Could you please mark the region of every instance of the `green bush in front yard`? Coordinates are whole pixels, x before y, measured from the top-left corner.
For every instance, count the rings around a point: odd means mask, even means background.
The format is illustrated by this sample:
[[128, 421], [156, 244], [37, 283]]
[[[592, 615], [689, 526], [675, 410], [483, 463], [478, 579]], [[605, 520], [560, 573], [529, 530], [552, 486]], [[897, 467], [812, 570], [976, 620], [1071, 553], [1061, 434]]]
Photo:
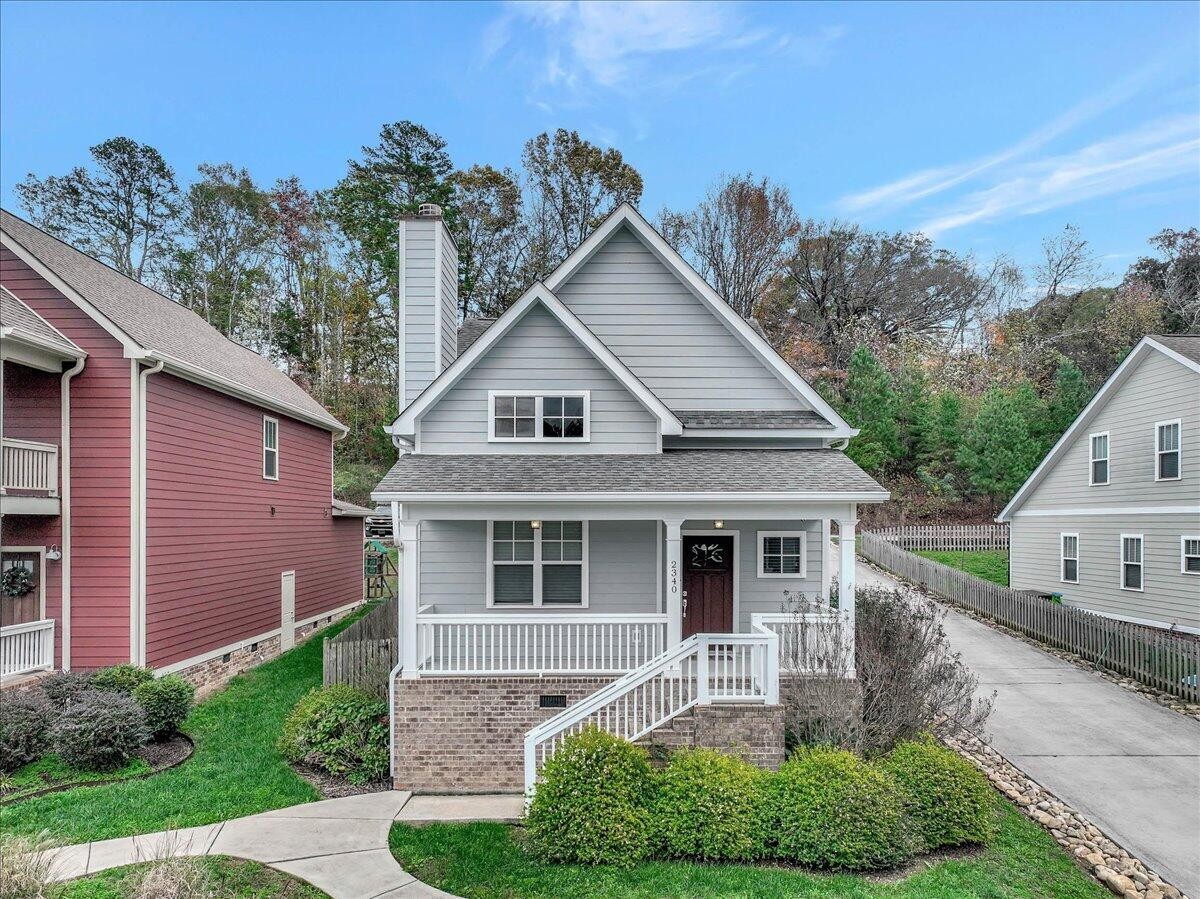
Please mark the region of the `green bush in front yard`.
[[40, 692], [30, 690], [17, 693], [0, 701], [0, 772], [11, 772], [19, 767], [40, 757], [49, 743], [49, 731], [54, 709]]
[[905, 810], [927, 849], [987, 842], [994, 836], [996, 828], [996, 796], [989, 782], [967, 759], [930, 739], [900, 743], [880, 762], [880, 766], [898, 785], [903, 795]]
[[154, 679], [154, 674], [150, 669], [130, 664], [120, 664], [96, 670], [91, 676], [91, 685], [94, 689], [120, 693], [131, 695], [135, 688]]
[[607, 864], [630, 866], [649, 855], [653, 780], [647, 750], [593, 727], [566, 739], [541, 770], [541, 780], [532, 799], [525, 822], [532, 852], [544, 861], [573, 864]]
[[763, 842], [761, 830], [767, 773], [738, 757], [707, 749], [677, 751], [659, 776], [652, 821], [655, 854], [670, 858], [689, 858], [704, 861], [745, 861], [756, 857]]
[[69, 765], [81, 769], [103, 771], [115, 769], [132, 757], [148, 740], [150, 735], [143, 709], [133, 698], [120, 693], [92, 690], [84, 693], [62, 711], [52, 727], [51, 734], [54, 751]]
[[65, 707], [76, 700], [81, 694], [92, 689], [91, 684], [91, 674], [87, 672], [75, 671], [60, 671], [42, 678], [37, 683], [36, 688], [42, 692], [54, 707], [59, 708]]
[[195, 687], [178, 675], [170, 674], [160, 678], [146, 681], [134, 688], [132, 695], [145, 711], [147, 724], [155, 739], [163, 739], [177, 731], [191, 710], [195, 694]]
[[772, 779], [769, 788], [768, 832], [770, 836], [768, 851], [782, 861], [835, 870], [876, 869], [893, 866], [909, 858], [917, 847], [905, 814], [901, 791], [888, 775], [848, 751], [825, 748], [798, 749]]
[[387, 773], [390, 756], [388, 746], [387, 705], [350, 685], [338, 684], [311, 690], [297, 703], [285, 721], [276, 747], [289, 762], [310, 764], [331, 774], [346, 776], [353, 784], [382, 780]]

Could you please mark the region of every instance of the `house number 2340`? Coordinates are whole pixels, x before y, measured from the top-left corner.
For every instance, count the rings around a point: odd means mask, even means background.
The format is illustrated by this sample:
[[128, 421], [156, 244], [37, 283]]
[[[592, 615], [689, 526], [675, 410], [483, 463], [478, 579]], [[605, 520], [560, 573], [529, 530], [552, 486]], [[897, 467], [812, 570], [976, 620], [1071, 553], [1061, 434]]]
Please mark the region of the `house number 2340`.
[[678, 594], [679, 590], [678, 573], [678, 562], [671, 559], [669, 569], [670, 576], [669, 579], [670, 593], [673, 595]]

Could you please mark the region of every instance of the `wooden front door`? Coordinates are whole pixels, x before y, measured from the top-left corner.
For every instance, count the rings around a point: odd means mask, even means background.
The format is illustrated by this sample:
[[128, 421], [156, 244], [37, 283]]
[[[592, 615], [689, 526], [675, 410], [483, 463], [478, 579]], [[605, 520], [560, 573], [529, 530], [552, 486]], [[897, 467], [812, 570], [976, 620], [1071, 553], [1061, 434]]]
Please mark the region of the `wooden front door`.
[[682, 538], [684, 605], [682, 634], [685, 638], [696, 633], [732, 633], [733, 627], [734, 549], [732, 536], [686, 536]]
[[0, 574], [14, 568], [22, 569], [28, 573], [29, 579], [26, 583], [32, 583], [29, 589], [19, 595], [10, 595], [6, 592], [0, 594], [0, 627], [41, 620], [41, 558], [38, 552], [4, 552], [0, 558]]

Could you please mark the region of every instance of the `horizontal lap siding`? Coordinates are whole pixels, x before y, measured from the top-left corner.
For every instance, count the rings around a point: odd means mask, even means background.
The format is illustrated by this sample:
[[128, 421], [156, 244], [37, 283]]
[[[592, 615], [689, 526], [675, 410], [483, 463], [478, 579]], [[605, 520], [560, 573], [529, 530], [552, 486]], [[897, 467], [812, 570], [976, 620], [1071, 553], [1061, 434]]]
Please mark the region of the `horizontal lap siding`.
[[555, 293], [661, 400], [674, 409], [768, 409], [791, 410], [808, 408], [734, 336], [728, 328], [629, 230], [622, 227]]
[[296, 570], [296, 620], [303, 620], [362, 599], [362, 520], [330, 518], [331, 434], [279, 415], [279, 481], [262, 478], [262, 409], [169, 375], [157, 374], [148, 378], [147, 413], [147, 662], [158, 668], [280, 628], [280, 576], [283, 571]]
[[[121, 344], [11, 252], [0, 248], [0, 282], [89, 354], [83, 371], [70, 382], [71, 415], [72, 545], [72, 668], [93, 668], [129, 660], [130, 545], [130, 423], [131, 361], [124, 358]], [[48, 581], [52, 568], [61, 572], [61, 563], [47, 563]]]
[[[534, 307], [424, 416], [420, 424], [420, 450], [427, 453], [629, 453], [658, 451], [658, 422], [598, 360], [556, 319], [542, 307]], [[524, 442], [488, 442], [488, 391], [590, 391], [590, 441], [586, 443]]]
[[[1200, 576], [1181, 573], [1180, 536], [1200, 534], [1200, 515], [1132, 515], [1128, 516], [1016, 517], [1011, 526], [1011, 585], [1015, 588], [1061, 593], [1066, 604], [1102, 613], [1200, 629]], [[1144, 592], [1119, 589], [1120, 534], [1143, 534]], [[1079, 585], [1060, 582], [1060, 533], [1079, 533]]]

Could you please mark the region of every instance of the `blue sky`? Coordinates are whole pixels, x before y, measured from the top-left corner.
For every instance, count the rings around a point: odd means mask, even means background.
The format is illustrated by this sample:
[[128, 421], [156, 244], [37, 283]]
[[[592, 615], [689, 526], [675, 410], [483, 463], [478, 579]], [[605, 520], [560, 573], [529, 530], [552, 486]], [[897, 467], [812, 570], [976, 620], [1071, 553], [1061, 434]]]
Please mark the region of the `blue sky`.
[[644, 212], [693, 205], [719, 171], [751, 171], [785, 181], [803, 215], [851, 218], [875, 229], [923, 229], [945, 245], [987, 258], [1001, 251], [1032, 264], [1042, 237], [1075, 222], [1117, 278], [1160, 228], [1200, 225], [1200, 3], [1086, 4], [521, 4], [88, 4], [0, 3], [0, 199], [15, 209], [13, 186], [27, 171], [55, 175], [86, 161], [86, 147], [119, 133], [156, 146], [185, 180], [198, 163], [228, 161], [247, 166], [262, 184], [295, 173], [311, 188], [328, 187], [384, 122], [411, 118], [445, 136], [456, 164], [518, 165], [523, 141], [541, 131], [563, 126], [620, 149], [645, 177]]

